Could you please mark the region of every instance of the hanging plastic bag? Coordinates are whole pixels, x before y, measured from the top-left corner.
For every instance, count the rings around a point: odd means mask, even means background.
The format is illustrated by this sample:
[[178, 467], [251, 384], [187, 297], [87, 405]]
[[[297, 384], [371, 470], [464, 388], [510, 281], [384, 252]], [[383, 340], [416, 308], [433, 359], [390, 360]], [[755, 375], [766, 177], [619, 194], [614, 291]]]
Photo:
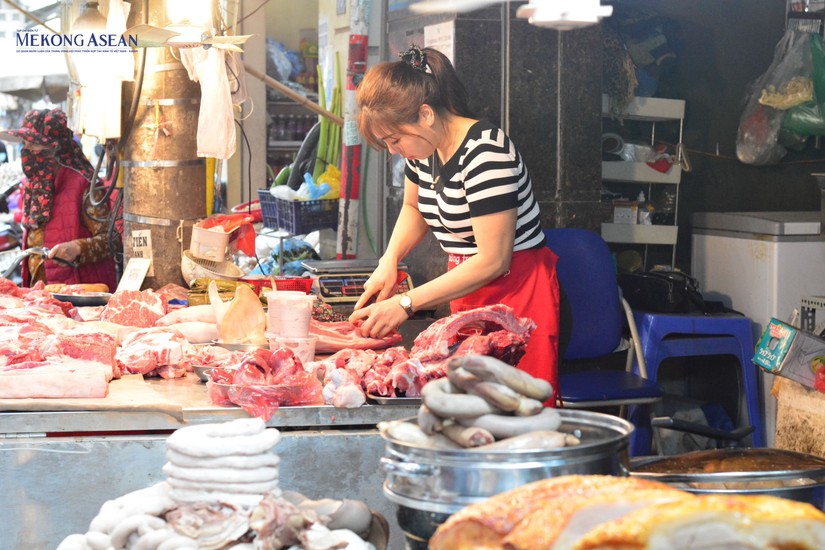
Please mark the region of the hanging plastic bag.
[[787, 148], [794, 149], [790, 143], [804, 141], [808, 136], [825, 135], [825, 52], [823, 48], [822, 37], [816, 33], [810, 33], [809, 38], [809, 53], [806, 57], [806, 62], [810, 63], [809, 71], [813, 92], [813, 96], [811, 100], [788, 110], [782, 122], [782, 129], [785, 133], [779, 138]]
[[223, 49], [212, 47], [207, 49], [201, 48], [181, 49], [181, 60], [188, 72], [191, 80], [201, 84], [201, 100], [198, 120], [197, 143], [197, 156], [202, 157], [210, 157], [225, 160], [230, 158], [236, 150], [236, 138], [233, 105], [225, 61], [226, 53]]
[[785, 110], [814, 100], [814, 93], [812, 79], [812, 66], [809, 33], [792, 32], [789, 49], [783, 56], [778, 64], [772, 65], [768, 72], [764, 75], [758, 100], [760, 104], [781, 110]]
[[775, 164], [784, 157], [786, 150], [779, 142], [778, 138], [785, 111], [760, 102], [760, 98], [767, 97], [768, 103], [790, 105], [793, 101], [783, 102], [777, 100], [793, 78], [801, 76], [804, 67], [800, 63], [806, 56], [810, 57], [809, 34], [791, 30], [787, 30], [775, 49], [773, 60], [767, 71], [754, 82], [749, 92], [747, 104], [740, 120], [736, 144], [737, 158], [745, 164], [760, 165], [768, 165]]

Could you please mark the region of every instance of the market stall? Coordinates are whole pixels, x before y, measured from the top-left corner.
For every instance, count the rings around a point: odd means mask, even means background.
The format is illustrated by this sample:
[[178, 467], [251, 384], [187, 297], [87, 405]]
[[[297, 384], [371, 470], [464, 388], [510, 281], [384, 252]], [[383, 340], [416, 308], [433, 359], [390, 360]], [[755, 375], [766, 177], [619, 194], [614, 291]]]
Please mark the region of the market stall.
[[[62, 411], [60, 402], [46, 405], [49, 410], [40, 410], [37, 403], [5, 405], [0, 417], [0, 469], [3, 473], [0, 494], [0, 524], [5, 548], [54, 548], [67, 535], [85, 530], [104, 502], [164, 480], [165, 442], [170, 432], [183, 426], [249, 417], [242, 409], [214, 407], [209, 401], [204, 386], [193, 373], [182, 379], [141, 381], [123, 379], [112, 382], [110, 396], [85, 407], [67, 403]], [[374, 427], [379, 422], [415, 416], [417, 405], [367, 405], [354, 409], [340, 409], [330, 406], [285, 407], [278, 410], [266, 425], [281, 429], [283, 437], [276, 450], [281, 457], [281, 486], [315, 498], [331, 497], [361, 499], [390, 522], [391, 549], [403, 545], [393, 508], [379, 491], [384, 478], [378, 464], [385, 444]]]

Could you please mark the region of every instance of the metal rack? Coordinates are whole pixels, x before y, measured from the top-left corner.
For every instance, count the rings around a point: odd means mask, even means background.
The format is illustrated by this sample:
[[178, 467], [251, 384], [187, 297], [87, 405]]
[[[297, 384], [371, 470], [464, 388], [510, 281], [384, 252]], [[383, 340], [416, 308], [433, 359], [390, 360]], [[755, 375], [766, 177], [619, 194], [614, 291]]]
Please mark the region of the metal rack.
[[[605, 181], [646, 185], [645, 192], [649, 201], [652, 194], [652, 185], [675, 185], [674, 221], [672, 225], [651, 225], [611, 223], [602, 223], [601, 230], [602, 237], [609, 243], [626, 244], [642, 244], [645, 248], [644, 264], [647, 265], [647, 253], [649, 245], [660, 245], [671, 246], [671, 265], [675, 264], [678, 229], [678, 186], [681, 180], [682, 169], [681, 164], [682, 159], [681, 148], [684, 121], [685, 101], [673, 99], [638, 97], [632, 100], [622, 113], [624, 119], [650, 123], [650, 144], [655, 145], [657, 124], [678, 122], [678, 133], [677, 162], [664, 174], [651, 168], [644, 162], [602, 161], [602, 179]], [[612, 112], [609, 96], [602, 95], [602, 118], [610, 117]]]

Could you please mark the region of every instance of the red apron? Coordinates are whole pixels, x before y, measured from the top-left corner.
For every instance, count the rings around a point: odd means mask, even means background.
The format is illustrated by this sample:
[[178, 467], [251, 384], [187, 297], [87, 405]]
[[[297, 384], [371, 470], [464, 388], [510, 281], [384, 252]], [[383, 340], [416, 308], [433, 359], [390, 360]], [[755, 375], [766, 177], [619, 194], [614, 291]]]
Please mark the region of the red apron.
[[[513, 253], [509, 271], [485, 286], [461, 298], [451, 301], [450, 305], [452, 313], [500, 303], [511, 307], [517, 316], [530, 318], [538, 325], [529, 340], [524, 357], [518, 363], [517, 367], [535, 377], [549, 381], [557, 394], [558, 388], [559, 293], [559, 286], [556, 271], [557, 256], [547, 247]], [[454, 268], [471, 256], [449, 254], [448, 269]], [[547, 406], [555, 406], [555, 399], [547, 401]]]

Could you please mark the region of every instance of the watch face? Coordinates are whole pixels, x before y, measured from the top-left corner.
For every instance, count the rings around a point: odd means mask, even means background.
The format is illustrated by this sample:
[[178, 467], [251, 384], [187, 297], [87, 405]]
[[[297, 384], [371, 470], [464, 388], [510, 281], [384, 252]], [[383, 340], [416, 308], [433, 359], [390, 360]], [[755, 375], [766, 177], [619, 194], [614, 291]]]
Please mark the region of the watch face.
[[411, 307], [411, 298], [408, 296], [403, 296], [401, 299], [400, 303], [404, 308]]

